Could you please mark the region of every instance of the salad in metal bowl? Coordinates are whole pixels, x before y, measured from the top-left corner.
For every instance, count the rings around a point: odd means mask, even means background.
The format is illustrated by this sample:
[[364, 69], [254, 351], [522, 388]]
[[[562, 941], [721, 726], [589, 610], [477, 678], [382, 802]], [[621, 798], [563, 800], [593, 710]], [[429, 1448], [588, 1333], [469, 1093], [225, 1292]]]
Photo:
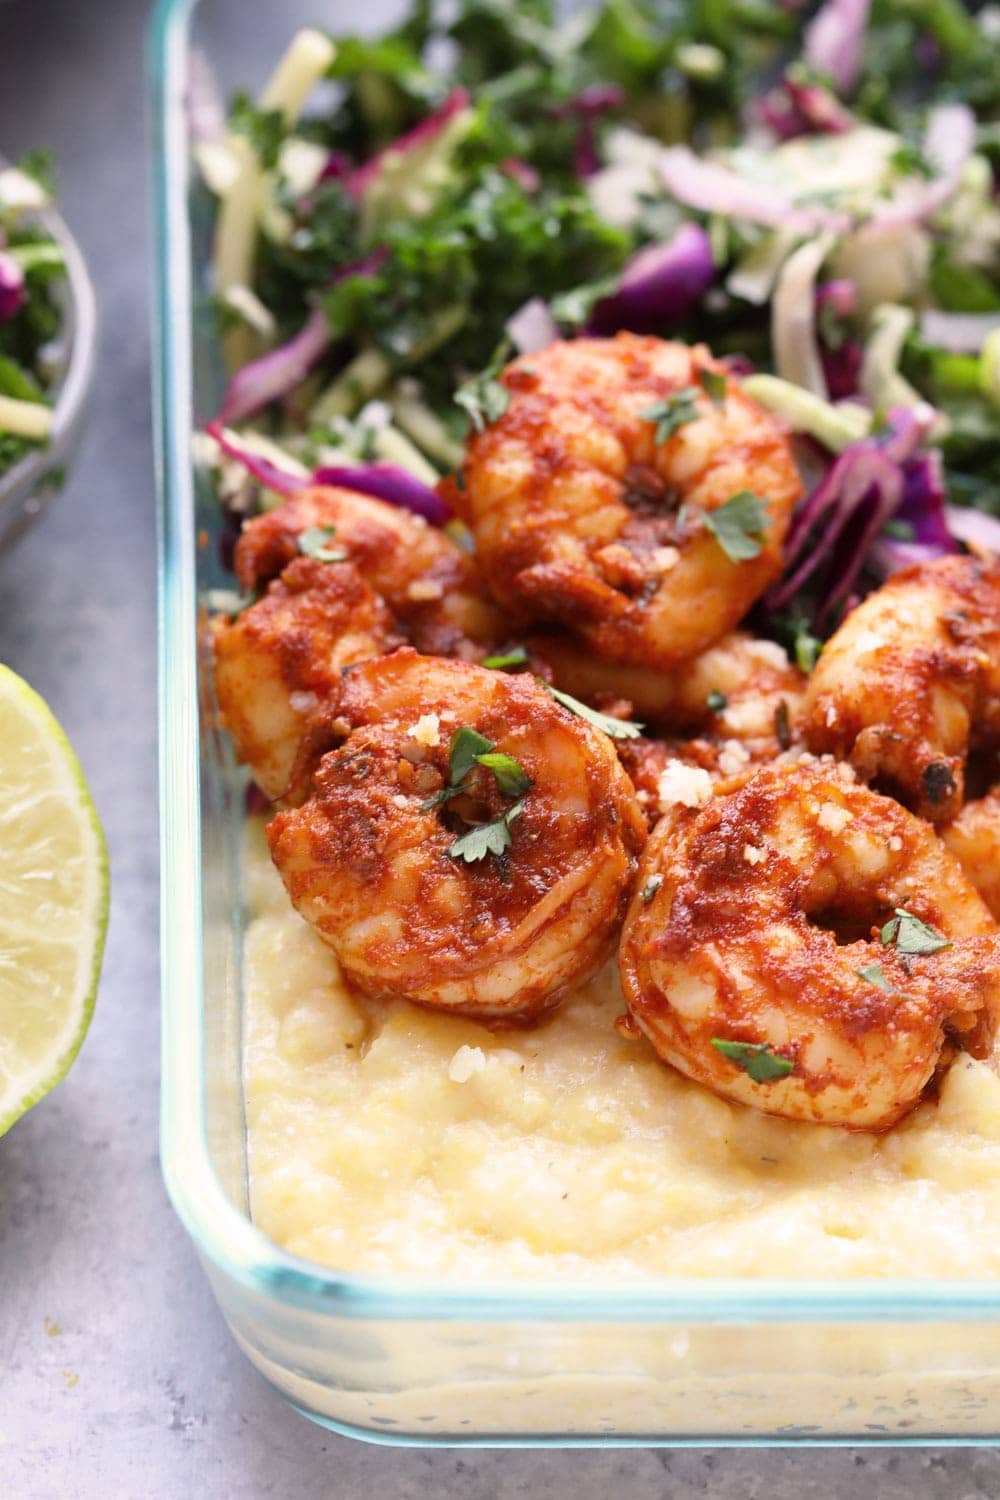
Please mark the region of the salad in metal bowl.
[[0, 159], [0, 543], [8, 542], [26, 528], [58, 490], [80, 438], [95, 361], [97, 323], [93, 291], [81, 253], [55, 208], [52, 164], [48, 152], [34, 152], [15, 167]]

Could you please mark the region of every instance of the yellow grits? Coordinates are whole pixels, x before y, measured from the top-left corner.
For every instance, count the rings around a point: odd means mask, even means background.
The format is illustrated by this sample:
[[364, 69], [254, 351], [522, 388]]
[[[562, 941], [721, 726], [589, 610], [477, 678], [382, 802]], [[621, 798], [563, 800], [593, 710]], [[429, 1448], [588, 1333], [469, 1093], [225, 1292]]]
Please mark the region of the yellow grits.
[[645, 1041], [626, 1042], [612, 1027], [623, 1006], [613, 965], [536, 1030], [499, 1032], [403, 1004], [373, 1005], [351, 997], [332, 954], [293, 911], [255, 823], [249, 836], [248, 889], [252, 915], [246, 942], [245, 1079], [252, 1215], [263, 1232], [296, 1254], [342, 1270], [479, 1280], [514, 1278], [629, 1280], [653, 1276], [987, 1277], [1000, 1273], [1000, 1080], [988, 1065], [963, 1057], [951, 1068], [938, 1103], [926, 1103], [882, 1138], [778, 1120], [720, 1100], [658, 1062]]

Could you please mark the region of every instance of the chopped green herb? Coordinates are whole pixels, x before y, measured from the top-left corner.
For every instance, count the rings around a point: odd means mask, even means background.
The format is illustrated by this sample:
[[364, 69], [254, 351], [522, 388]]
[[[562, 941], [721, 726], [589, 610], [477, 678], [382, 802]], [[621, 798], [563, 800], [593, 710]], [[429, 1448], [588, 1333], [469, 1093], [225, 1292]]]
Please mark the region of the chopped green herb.
[[482, 666], [490, 669], [507, 671], [518, 668], [526, 664], [528, 660], [528, 654], [526, 648], [522, 646], [513, 647], [509, 652], [492, 655], [483, 659]]
[[447, 851], [449, 857], [462, 859], [467, 863], [473, 863], [483, 859], [489, 854], [501, 857], [512, 843], [510, 827], [523, 812], [523, 800], [516, 803], [505, 813], [490, 822], [471, 828], [451, 845]]
[[766, 1083], [785, 1077], [793, 1071], [794, 1065], [792, 1061], [778, 1054], [767, 1044], [754, 1044], [713, 1037], [710, 1042], [713, 1047], [742, 1070], [756, 1083]]
[[516, 759], [502, 752], [494, 751], [478, 755], [477, 760], [479, 765], [492, 772], [502, 795], [512, 797], [523, 797], [532, 785], [530, 778]]
[[823, 642], [803, 627], [796, 632], [793, 649], [796, 665], [803, 674], [808, 675], [814, 670], [823, 648]]
[[897, 174], [908, 176], [917, 176], [930, 179], [934, 176], [934, 169], [927, 159], [915, 145], [903, 140], [894, 150], [889, 157], [890, 165]]
[[717, 714], [723, 712], [727, 706], [728, 700], [726, 695], [717, 690], [713, 690], [707, 695], [706, 702], [706, 706], [710, 713]]
[[480, 432], [500, 418], [507, 410], [510, 399], [510, 393], [492, 377], [478, 376], [466, 382], [455, 392], [454, 401], [467, 412], [475, 431]]
[[744, 489], [715, 510], [704, 512], [704, 522], [730, 560], [737, 562], [751, 560], [760, 555], [767, 528], [767, 507], [765, 501], [751, 492]]
[[699, 369], [698, 374], [699, 383], [715, 405], [720, 408], [724, 408], [726, 400], [726, 376], [722, 373], [704, 367]]
[[259, 157], [262, 166], [267, 170], [273, 170], [277, 163], [279, 152], [287, 131], [284, 115], [280, 109], [270, 110], [256, 107], [246, 94], [240, 92], [234, 99], [230, 114], [229, 124], [232, 130], [248, 139]]
[[894, 916], [881, 929], [881, 940], [884, 946], [894, 945], [901, 954], [916, 956], [928, 956], [951, 946], [951, 942], [934, 928], [903, 908], [896, 908]]
[[865, 982], [869, 983], [886, 992], [891, 992], [892, 988], [880, 963], [874, 963], [855, 970], [856, 975]]
[[912, 523], [901, 520], [890, 519], [884, 523], [883, 530], [884, 535], [893, 539], [904, 541], [912, 541], [915, 536], [915, 529]]
[[641, 735], [644, 726], [637, 722], [619, 719], [601, 713], [549, 684], [543, 683], [547, 691], [564, 707], [593, 726], [601, 730], [613, 739], [632, 739]]
[[449, 770], [451, 785], [457, 787], [467, 777], [474, 767], [480, 755], [491, 752], [495, 749], [494, 743], [470, 727], [464, 726], [456, 730], [452, 736], [449, 747]]
[[579, 328], [588, 321], [596, 303], [616, 290], [620, 280], [619, 276], [613, 274], [594, 282], [576, 287], [555, 296], [549, 303], [549, 311], [556, 322], [565, 328]]
[[462, 726], [452, 736], [449, 747], [449, 783], [421, 805], [423, 810], [429, 810], [459, 795], [465, 788], [465, 781], [478, 764], [493, 774], [502, 796], [523, 797], [533, 784], [517, 760], [503, 752], [497, 751], [493, 742], [470, 727]]
[[697, 419], [699, 415], [697, 404], [697, 391], [692, 387], [686, 387], [639, 413], [640, 420], [656, 423], [655, 441], [659, 445], [663, 445], [680, 427]]
[[651, 876], [642, 889], [641, 896], [644, 904], [649, 905], [657, 892], [661, 887], [663, 883], [663, 874], [656, 873]]
[[335, 533], [335, 526], [306, 528], [298, 537], [298, 547], [301, 554], [313, 560], [329, 563], [346, 561], [348, 554], [343, 547], [332, 547], [328, 545]]

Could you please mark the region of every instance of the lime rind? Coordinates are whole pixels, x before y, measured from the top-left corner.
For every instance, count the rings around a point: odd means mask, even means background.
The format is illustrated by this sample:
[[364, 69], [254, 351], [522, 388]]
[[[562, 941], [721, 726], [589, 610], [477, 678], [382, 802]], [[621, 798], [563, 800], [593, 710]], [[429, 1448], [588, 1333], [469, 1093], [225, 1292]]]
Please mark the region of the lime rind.
[[[79, 1050], [93, 1014], [103, 958], [109, 911], [109, 865], [105, 836], [80, 764], [66, 735], [44, 700], [11, 670], [0, 664], [0, 704], [20, 712], [29, 726], [33, 745], [45, 753], [51, 780], [45, 790], [76, 817], [81, 837], [81, 855], [86, 878], [79, 909], [74, 915], [74, 935], [81, 945], [67, 1015], [27, 1078], [19, 1078], [4, 1091], [0, 1086], [0, 1137], [66, 1075]], [[0, 761], [0, 783], [4, 774]], [[4, 942], [0, 933], [0, 955]]]

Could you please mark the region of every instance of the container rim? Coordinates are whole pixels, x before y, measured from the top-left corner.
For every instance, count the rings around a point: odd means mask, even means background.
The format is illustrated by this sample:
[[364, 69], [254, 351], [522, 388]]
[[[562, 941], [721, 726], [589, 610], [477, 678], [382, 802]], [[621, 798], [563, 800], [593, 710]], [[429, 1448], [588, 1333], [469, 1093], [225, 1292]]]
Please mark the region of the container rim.
[[198, 785], [198, 694], [195, 633], [197, 604], [193, 549], [194, 490], [190, 441], [193, 417], [190, 250], [186, 203], [188, 172], [184, 122], [185, 64], [191, 19], [199, 0], [157, 0], [147, 32], [147, 60], [153, 112], [153, 204], [157, 267], [153, 291], [153, 389], [158, 488], [159, 587], [158, 591], [160, 767], [162, 1058], [160, 1147], [163, 1176], [172, 1204], [204, 1258], [241, 1285], [290, 1306], [352, 1318], [514, 1322], [530, 1320], [619, 1323], [644, 1322], [735, 1325], [1000, 1321], [1000, 1283], [992, 1281], [661, 1278], [636, 1284], [526, 1282], [469, 1284], [340, 1273], [291, 1255], [266, 1237], [227, 1196], [213, 1167], [207, 1141], [202, 1020], [202, 921], [195, 862], [202, 845]]

